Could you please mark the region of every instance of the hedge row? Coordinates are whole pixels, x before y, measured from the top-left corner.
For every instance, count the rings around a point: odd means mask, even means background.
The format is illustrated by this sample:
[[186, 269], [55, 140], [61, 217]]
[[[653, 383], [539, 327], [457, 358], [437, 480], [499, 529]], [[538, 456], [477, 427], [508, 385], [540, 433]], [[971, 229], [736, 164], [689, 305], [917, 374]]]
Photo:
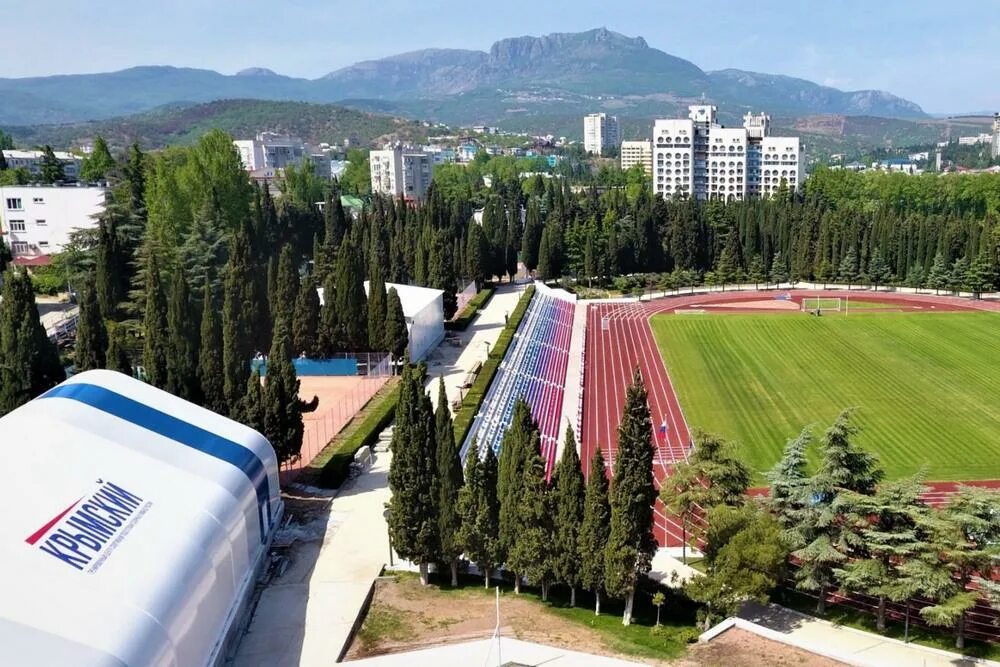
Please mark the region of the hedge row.
[[491, 348], [488, 358], [478, 374], [472, 386], [464, 397], [461, 406], [454, 417], [454, 430], [457, 441], [460, 445], [466, 438], [476, 415], [495, 375], [522, 320], [535, 291], [533, 284], [526, 289], [496, 342]]
[[365, 446], [374, 446], [381, 432], [393, 421], [400, 392], [398, 378], [392, 378], [345, 427], [324, 449], [305, 470], [301, 481], [327, 488], [338, 488], [348, 477], [351, 464], [357, 451]]
[[444, 322], [444, 328], [449, 331], [462, 331], [466, 330], [478, 313], [489, 301], [492, 297], [495, 291], [494, 287], [483, 287], [466, 305], [462, 312], [452, 320]]

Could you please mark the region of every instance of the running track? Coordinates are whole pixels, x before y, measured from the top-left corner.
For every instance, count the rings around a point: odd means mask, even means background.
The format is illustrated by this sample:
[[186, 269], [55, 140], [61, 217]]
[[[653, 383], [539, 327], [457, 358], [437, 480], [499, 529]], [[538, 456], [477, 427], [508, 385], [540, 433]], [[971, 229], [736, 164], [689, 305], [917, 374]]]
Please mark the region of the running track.
[[[584, 403], [581, 440], [581, 457], [587, 475], [595, 447], [602, 448], [609, 476], [612, 469], [617, 443], [617, 426], [620, 420], [626, 391], [635, 369], [639, 368], [646, 385], [653, 426], [654, 456], [653, 473], [657, 486], [669, 474], [673, 463], [686, 460], [690, 445], [690, 433], [679, 402], [648, 323], [651, 316], [680, 309], [744, 301], [773, 300], [785, 291], [766, 291], [719, 292], [668, 297], [645, 302], [619, 301], [588, 304], [584, 378]], [[827, 296], [885, 303], [899, 303], [902, 307], [941, 311], [1000, 310], [1000, 303], [977, 301], [948, 296], [900, 294], [886, 292], [802, 290], [790, 292], [792, 300], [800, 303], [803, 297]], [[666, 511], [658, 499], [654, 512], [654, 533], [660, 546], [681, 546], [682, 530], [678, 521]], [[955, 484], [931, 482], [927, 501], [939, 505]], [[660, 425], [665, 421], [668, 426], [665, 438], [660, 432]], [[999, 481], [977, 483], [985, 486], [1000, 487]], [[731, 308], [726, 312], [742, 312]]]

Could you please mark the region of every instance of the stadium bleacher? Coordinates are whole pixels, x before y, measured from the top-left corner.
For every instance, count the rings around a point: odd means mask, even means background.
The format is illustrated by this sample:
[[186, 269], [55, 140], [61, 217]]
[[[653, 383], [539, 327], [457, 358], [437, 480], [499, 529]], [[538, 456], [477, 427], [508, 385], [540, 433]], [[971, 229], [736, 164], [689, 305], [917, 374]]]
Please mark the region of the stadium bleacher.
[[477, 414], [462, 449], [463, 461], [474, 439], [478, 445], [477, 455], [483, 456], [490, 446], [499, 457], [503, 436], [511, 420], [516, 399], [523, 396], [531, 407], [533, 418], [539, 425], [542, 454], [546, 461], [546, 475], [551, 475], [558, 447], [559, 431], [575, 304], [576, 303], [539, 284], [535, 295]]

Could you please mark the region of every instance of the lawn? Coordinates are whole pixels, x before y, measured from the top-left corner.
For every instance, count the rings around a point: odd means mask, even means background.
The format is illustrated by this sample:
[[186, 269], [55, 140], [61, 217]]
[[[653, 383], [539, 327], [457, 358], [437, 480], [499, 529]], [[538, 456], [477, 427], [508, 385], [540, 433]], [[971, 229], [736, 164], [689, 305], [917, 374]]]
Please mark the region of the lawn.
[[912, 474], [927, 466], [927, 479], [963, 481], [1000, 478], [1000, 315], [992, 313], [860, 313], [849, 316], [831, 314], [819, 318], [800, 314], [707, 316], [662, 315], [652, 318], [652, 328], [690, 426], [736, 441], [745, 458], [758, 474], [755, 483], [763, 484], [761, 474], [777, 462], [786, 440], [810, 425], [818, 437], [844, 407], [857, 407], [855, 423], [862, 428], [858, 443], [878, 453], [890, 479]]

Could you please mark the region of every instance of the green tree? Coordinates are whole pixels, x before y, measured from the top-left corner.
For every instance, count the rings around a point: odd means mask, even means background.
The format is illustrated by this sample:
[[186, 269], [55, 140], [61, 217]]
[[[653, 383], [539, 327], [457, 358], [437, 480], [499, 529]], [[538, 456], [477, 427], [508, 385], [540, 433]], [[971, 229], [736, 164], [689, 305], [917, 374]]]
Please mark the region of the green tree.
[[538, 254], [537, 279], [544, 282], [549, 281], [555, 278], [555, 270], [551, 235], [552, 237], [552, 225], [545, 225], [542, 232], [539, 247]]
[[311, 357], [317, 353], [320, 304], [316, 285], [313, 276], [307, 276], [302, 282], [295, 303], [292, 332], [293, 332], [293, 351]]
[[950, 275], [945, 257], [942, 253], [938, 252], [935, 256], [927, 275], [926, 283], [928, 287], [935, 290], [935, 294], [939, 294], [941, 289], [947, 288], [949, 284]]
[[242, 415], [241, 422], [263, 435], [266, 431], [266, 421], [264, 397], [260, 366], [258, 366], [251, 375], [249, 379], [246, 393], [243, 399], [241, 409]]
[[872, 284], [875, 291], [877, 291], [879, 286], [887, 282], [892, 274], [889, 267], [882, 256], [881, 250], [876, 248], [869, 261], [868, 268], [868, 277]]
[[812, 441], [812, 436], [808, 429], [803, 429], [799, 436], [787, 442], [781, 460], [765, 476], [770, 483], [769, 504], [783, 528], [792, 531], [802, 518], [802, 513], [808, 502], [810, 480], [807, 474], [807, 450]]
[[294, 328], [294, 314], [296, 300], [300, 292], [300, 282], [299, 273], [295, 258], [295, 252], [290, 244], [285, 244], [281, 251], [276, 273], [274, 304], [272, 308], [272, 318], [275, 328], [284, 327], [286, 331], [292, 332]]
[[515, 573], [515, 591], [519, 592], [521, 577], [526, 576], [530, 581], [541, 586], [542, 601], [547, 601], [549, 588], [553, 577], [553, 541], [554, 535], [553, 505], [548, 483], [545, 477], [545, 460], [540, 453], [540, 437], [537, 430], [533, 430], [530, 436], [520, 492], [516, 505], [517, 527], [511, 538], [511, 542], [506, 561], [507, 566]]
[[456, 441], [443, 378], [439, 378], [437, 406], [435, 412], [435, 425], [437, 460], [439, 530], [441, 551], [441, 558], [451, 565], [451, 585], [458, 587], [458, 560], [463, 550], [460, 537], [462, 521], [458, 511], [458, 503], [463, 483], [463, 473], [459, 445]]
[[95, 182], [104, 180], [111, 172], [115, 167], [115, 162], [109, 151], [108, 146], [105, 140], [102, 136], [98, 135], [95, 140], [91, 153], [85, 157], [80, 169], [80, 180], [87, 182]]
[[[523, 494], [529, 465], [533, 454], [531, 448], [533, 435], [539, 430], [532, 418], [530, 407], [522, 396], [515, 403], [510, 424], [505, 433], [501, 443], [497, 489], [500, 503], [500, 530], [499, 534], [503, 560], [507, 562], [516, 544], [518, 532], [522, 529], [520, 500]], [[514, 569], [515, 591], [520, 593], [520, 579], [524, 572]]]
[[198, 374], [199, 330], [198, 313], [190, 297], [187, 279], [182, 271], [175, 271], [172, 288], [167, 310], [167, 331], [166, 390], [188, 401], [201, 402], [201, 388]]
[[347, 237], [339, 250], [336, 266], [336, 285], [335, 302], [343, 338], [342, 343], [348, 351], [360, 351], [367, 349], [369, 340], [368, 332], [367, 299], [363, 284], [363, 257], [358, 251], [350, 237]]
[[342, 343], [340, 319], [336, 303], [336, 275], [332, 272], [327, 275], [323, 285], [323, 296], [317, 332], [317, 353], [319, 357], [330, 357], [342, 348]]
[[80, 372], [93, 369], [104, 368], [106, 364], [106, 353], [108, 345], [108, 338], [104, 320], [102, 319], [93, 281], [88, 279], [83, 288], [79, 306], [79, 316], [76, 333], [76, 342], [74, 350], [74, 364], [76, 372]]
[[860, 279], [857, 249], [852, 245], [840, 262], [838, 273], [838, 278], [842, 283], [846, 283], [849, 288]]
[[521, 241], [521, 256], [524, 264], [529, 273], [537, 268], [539, 257], [539, 246], [543, 228], [538, 200], [531, 197], [526, 210], [525, 225]]
[[388, 477], [392, 495], [389, 505], [389, 528], [392, 544], [400, 556], [419, 564], [421, 584], [428, 584], [428, 564], [438, 558], [440, 550], [436, 438], [434, 419], [429, 398], [424, 390], [424, 374], [422, 368], [406, 364], [403, 371], [391, 445], [393, 455]]
[[482, 461], [477, 455], [478, 449], [475, 439], [466, 454], [464, 482], [459, 494], [458, 507], [461, 520], [460, 542], [466, 557], [477, 565], [484, 578], [484, 586], [489, 589], [492, 569], [500, 562], [499, 529], [499, 506], [497, 490], [497, 460], [492, 448], [488, 448]]
[[40, 165], [40, 179], [42, 183], [49, 184], [53, 184], [61, 182], [66, 179], [64, 166], [61, 160], [55, 154], [50, 144], [43, 147], [43, 152]]
[[781, 283], [787, 282], [789, 278], [787, 266], [783, 254], [779, 251], [773, 255], [770, 270], [770, 281], [779, 287]]
[[250, 242], [248, 226], [244, 224], [239, 227], [233, 235], [230, 245], [229, 257], [225, 270], [224, 295], [222, 319], [222, 355], [224, 392], [229, 414], [235, 418], [239, 417], [240, 406], [250, 373], [249, 363], [255, 352], [263, 351], [256, 346], [257, 338], [253, 333], [266, 325], [266, 299], [260, 288], [258, 265], [254, 258]]
[[108, 332], [108, 346], [106, 356], [106, 369], [116, 371], [128, 375], [133, 375], [133, 370], [130, 358], [127, 341], [128, 336], [124, 325], [112, 322], [109, 327]]
[[222, 328], [218, 312], [218, 301], [210, 288], [205, 294], [202, 305], [202, 314], [200, 326], [200, 344], [198, 374], [203, 402], [205, 407], [219, 414], [226, 415], [229, 411], [229, 406], [226, 400], [223, 367], [223, 339]]
[[403, 358], [409, 342], [409, 336], [403, 311], [401, 301], [394, 286], [388, 289], [386, 304], [385, 344], [393, 359], [397, 361]]
[[657, 496], [652, 477], [653, 450], [652, 427], [646, 392], [640, 372], [636, 369], [632, 383], [627, 390], [622, 418], [618, 430], [618, 443], [610, 501], [611, 513], [609, 537], [607, 542], [605, 567], [606, 589], [611, 596], [625, 598], [623, 625], [631, 625], [634, 596], [639, 579], [649, 571], [656, 544], [653, 534], [653, 504]]
[[758, 289], [760, 283], [766, 281], [766, 276], [763, 261], [759, 254], [755, 254], [751, 260], [748, 269], [747, 276], [748, 280], [754, 283], [754, 290]]
[[489, 276], [489, 256], [488, 241], [485, 237], [481, 227], [474, 221], [468, 226], [466, 255], [467, 271], [470, 277], [475, 281], [477, 290], [482, 289]]
[[570, 607], [576, 606], [576, 590], [580, 583], [579, 541], [584, 512], [585, 484], [573, 430], [567, 425], [562, 454], [555, 468], [553, 479], [553, 489], [555, 508], [555, 537], [553, 548], [555, 579], [570, 588]]
[[164, 388], [167, 382], [168, 329], [166, 296], [162, 284], [156, 253], [149, 253], [145, 273], [146, 297], [143, 324], [143, 367], [146, 381], [159, 388]]
[[29, 275], [24, 271], [9, 269], [3, 277], [3, 285], [0, 294], [0, 381], [0, 415], [10, 412], [65, 379], [65, 372], [60, 362], [57, 349], [49, 339], [40, 321]]
[[290, 333], [281, 324], [276, 331], [267, 361], [267, 372], [262, 396], [263, 402], [264, 435], [275, 450], [279, 463], [283, 463], [296, 460], [300, 456], [304, 431], [302, 414], [316, 409], [319, 400], [314, 396], [311, 402], [304, 402], [299, 397], [299, 383], [292, 361]]
[[949, 283], [949, 288], [954, 292], [959, 292], [966, 286], [969, 269], [969, 261], [964, 257], [960, 257], [954, 261], [952, 268]]
[[595, 614], [600, 615], [601, 595], [604, 589], [604, 547], [608, 541], [611, 513], [609, 498], [608, 480], [605, 471], [605, 461], [598, 445], [591, 461], [585, 489], [584, 508], [583, 517], [578, 540], [579, 574], [580, 585], [595, 594]]
[[990, 291], [995, 288], [996, 274], [991, 260], [989, 256], [987, 247], [984, 243], [983, 249], [971, 265], [966, 276], [966, 286], [973, 294], [974, 298], [980, 298], [982, 293]]
[[386, 349], [386, 336], [387, 298], [386, 289], [381, 266], [377, 262], [373, 262], [370, 273], [371, 278], [369, 283], [368, 306], [368, 347], [373, 351], [381, 351]]

